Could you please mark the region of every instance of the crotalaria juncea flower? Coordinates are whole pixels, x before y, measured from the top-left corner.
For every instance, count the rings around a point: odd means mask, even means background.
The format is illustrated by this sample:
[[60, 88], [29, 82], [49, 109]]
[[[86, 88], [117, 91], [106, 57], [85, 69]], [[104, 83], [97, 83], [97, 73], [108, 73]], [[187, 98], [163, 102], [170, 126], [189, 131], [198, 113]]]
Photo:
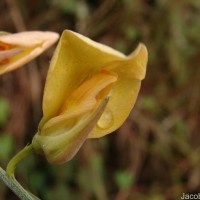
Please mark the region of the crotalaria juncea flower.
[[43, 99], [43, 118], [40, 123], [38, 133], [34, 136], [33, 145], [36, 151], [46, 154], [45, 155], [50, 163], [62, 163], [72, 158], [87, 138], [99, 138], [114, 131], [119, 128], [128, 116], [135, 103], [141, 84], [141, 80], [145, 77], [147, 60], [147, 50], [144, 44], [139, 44], [135, 51], [127, 56], [109, 47], [93, 41], [86, 37], [71, 31], [65, 30], [62, 35], [51, 62], [46, 82]]
[[53, 44], [58, 40], [59, 36], [57, 33], [52, 32], [30, 31], [26, 31], [28, 32], [23, 32], [12, 34], [10, 33], [0, 32], [0, 74], [2, 74], [20, 67], [39, 55]]

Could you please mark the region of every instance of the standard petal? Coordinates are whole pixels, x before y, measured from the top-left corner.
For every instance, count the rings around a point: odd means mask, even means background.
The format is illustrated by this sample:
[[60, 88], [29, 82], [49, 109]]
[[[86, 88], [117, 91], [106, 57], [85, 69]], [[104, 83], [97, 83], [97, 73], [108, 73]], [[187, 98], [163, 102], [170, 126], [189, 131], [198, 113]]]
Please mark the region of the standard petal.
[[146, 46], [144, 44], [140, 43], [134, 51], [128, 56], [124, 59], [119, 60], [114, 63], [106, 68], [107, 70], [116, 71], [117, 68], [117, 74], [123, 73], [127, 73], [128, 76], [131, 76], [140, 80], [144, 79], [146, 73], [146, 69], [148, 58], [148, 54]]
[[100, 119], [95, 127], [92, 131], [89, 136], [89, 138], [98, 138], [110, 133], [114, 131], [120, 127], [126, 119], [134, 105], [138, 95], [138, 93], [140, 89], [141, 81], [137, 79], [130, 76], [128, 78], [126, 74], [121, 74], [118, 78], [118, 80], [114, 86], [113, 88], [112, 95], [106, 108]]
[[0, 35], [0, 42], [13, 46], [11, 47], [21, 49], [21, 53], [16, 54], [11, 56], [8, 61], [4, 63], [2, 62], [0, 66], [0, 74], [2, 74], [20, 67], [39, 55], [48, 48], [54, 43], [56, 42], [59, 36], [57, 33], [49, 32], [32, 31], [30, 32], [24, 32], [13, 34], [8, 34]]
[[144, 77], [146, 72], [146, 68], [148, 56], [146, 48], [144, 44], [139, 44], [135, 51], [131, 54], [125, 59], [118, 62], [118, 66], [114, 68], [108, 68], [113, 70], [118, 75], [118, 79], [116, 83], [113, 88], [112, 95], [108, 104], [105, 111], [98, 122], [96, 127], [93, 130], [89, 136], [89, 138], [96, 138], [101, 137], [114, 131], [120, 127], [124, 122], [128, 116], [132, 109], [135, 103], [140, 89], [141, 81]]
[[127, 64], [126, 64], [119, 69], [122, 69], [124, 73], [128, 73], [130, 75], [131, 73], [131, 76], [140, 80], [143, 80], [146, 74], [146, 69], [148, 58], [148, 54], [146, 46], [144, 44], [140, 43], [137, 47], [134, 52], [130, 54], [127, 58]]
[[105, 69], [109, 66], [117, 65], [117, 60], [121, 60], [126, 58], [126, 56], [104, 45], [95, 42], [77, 33], [71, 32], [73, 31], [65, 30], [62, 35], [59, 43], [52, 59], [46, 82], [43, 100], [43, 118], [41, 126], [49, 119], [55, 116], [63, 103], [75, 89], [85, 81], [89, 77], [103, 69]]

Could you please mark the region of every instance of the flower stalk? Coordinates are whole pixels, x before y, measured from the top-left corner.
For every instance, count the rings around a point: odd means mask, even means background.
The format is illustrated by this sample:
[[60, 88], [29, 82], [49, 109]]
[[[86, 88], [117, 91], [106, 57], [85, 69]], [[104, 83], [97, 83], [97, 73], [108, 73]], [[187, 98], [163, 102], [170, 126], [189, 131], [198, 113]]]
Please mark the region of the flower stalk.
[[14, 178], [14, 171], [17, 164], [19, 162], [24, 158], [33, 153], [33, 150], [32, 145], [29, 145], [24, 148], [11, 159], [8, 164], [6, 170], [9, 177]]
[[15, 178], [14, 173], [14, 171], [18, 162], [19, 162], [23, 159], [34, 152], [33, 151], [32, 145], [28, 145], [13, 157], [8, 164], [7, 167], [7, 168], [5, 172], [0, 166], [0, 178], [15, 194], [22, 200], [39, 200], [39, 198], [38, 198], [29, 192], [24, 189], [17, 181]]
[[35, 196], [27, 191], [18, 183], [14, 177], [10, 177], [0, 166], [0, 178], [5, 184], [6, 185], [22, 200], [41, 200]]

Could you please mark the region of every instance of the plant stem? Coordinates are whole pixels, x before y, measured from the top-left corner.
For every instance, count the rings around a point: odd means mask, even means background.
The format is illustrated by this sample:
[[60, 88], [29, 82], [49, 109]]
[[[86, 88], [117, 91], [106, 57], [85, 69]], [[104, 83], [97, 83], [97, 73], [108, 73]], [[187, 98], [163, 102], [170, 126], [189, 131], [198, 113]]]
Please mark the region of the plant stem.
[[7, 173], [0, 167], [0, 178], [14, 193], [22, 200], [38, 200], [40, 199], [36, 197], [31, 194], [27, 191], [18, 183], [14, 177], [9, 177]]
[[[33, 150], [32, 145], [28, 145], [13, 157], [8, 164], [7, 167], [6, 171], [4, 171], [0, 166], [0, 178], [15, 194], [22, 200], [41, 200], [29, 192], [24, 189], [17, 181], [15, 178], [14, 173], [15, 168], [18, 162], [19, 162], [24, 158], [29, 155], [33, 153]], [[7, 170], [7, 174], [6, 172]]]
[[8, 164], [6, 170], [9, 177], [14, 177], [14, 171], [17, 163], [27, 156], [33, 153], [33, 150], [32, 145], [33, 144], [29, 145], [24, 148], [11, 159]]

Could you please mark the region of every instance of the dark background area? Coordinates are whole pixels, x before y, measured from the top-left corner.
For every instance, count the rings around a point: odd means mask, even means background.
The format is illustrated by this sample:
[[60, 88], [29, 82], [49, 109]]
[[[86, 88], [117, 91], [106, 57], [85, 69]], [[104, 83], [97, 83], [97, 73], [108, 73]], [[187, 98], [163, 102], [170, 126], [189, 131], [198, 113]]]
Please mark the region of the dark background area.
[[[113, 133], [100, 139], [88, 140], [81, 149], [75, 158], [63, 165], [49, 165], [44, 157], [36, 155], [28, 157], [17, 166], [16, 177], [20, 183], [44, 200], [163, 200], [179, 200], [183, 193], [196, 193], [200, 192], [200, 87], [200, 1], [194, 0], [93, 0], [7, 0], [0, 2], [0, 30], [10, 32], [19, 32], [27, 30], [55, 31], [61, 34], [64, 29], [70, 29], [85, 35], [96, 41], [106, 44], [126, 54], [130, 53], [140, 42], [146, 43], [149, 53], [149, 59], [146, 78], [142, 83], [142, 87], [136, 104], [129, 117], [120, 129]], [[10, 158], [30, 142], [37, 129], [38, 124], [42, 116], [41, 106], [43, 90], [50, 60], [55, 49], [55, 45], [26, 66], [10, 73], [0, 76], [0, 165], [5, 168]], [[14, 200], [18, 198], [0, 182], [0, 200]]]

